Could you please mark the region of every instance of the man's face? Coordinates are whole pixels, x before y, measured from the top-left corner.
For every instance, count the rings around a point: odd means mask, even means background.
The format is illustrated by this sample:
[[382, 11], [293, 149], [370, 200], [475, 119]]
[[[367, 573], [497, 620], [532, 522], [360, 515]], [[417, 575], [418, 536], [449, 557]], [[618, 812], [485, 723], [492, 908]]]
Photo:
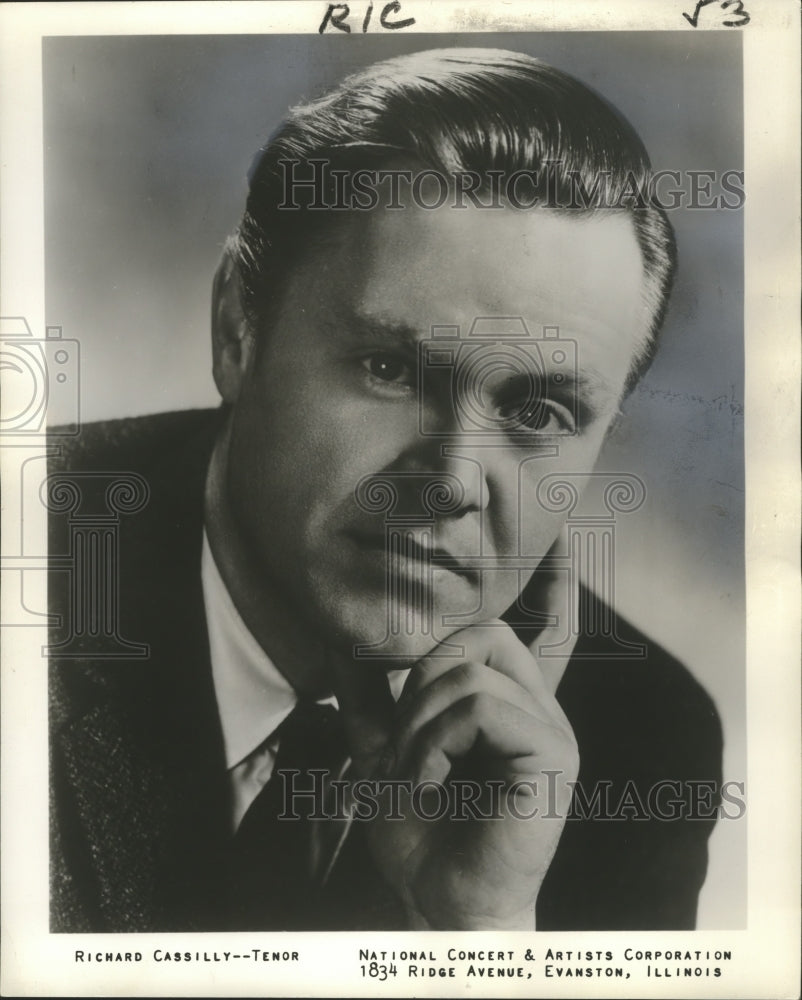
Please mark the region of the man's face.
[[[504, 614], [558, 534], [565, 515], [543, 509], [536, 488], [546, 474], [590, 471], [620, 400], [626, 376], [647, 329], [641, 258], [630, 220], [622, 215], [572, 218], [542, 211], [470, 209], [382, 211], [344, 221], [330, 247], [312, 253], [291, 274], [275, 324], [258, 350], [252, 349], [234, 401], [227, 464], [228, 504], [246, 550], [266, 589], [289, 601], [300, 623], [341, 648], [378, 642], [394, 667], [416, 660], [457, 627]], [[449, 326], [451, 353], [433, 355], [444, 364], [422, 370], [418, 345]], [[439, 479], [457, 491], [443, 510], [433, 509], [424, 487]], [[389, 512], [370, 487], [372, 476], [389, 483], [396, 496]], [[514, 317], [526, 324], [480, 322], [481, 341], [469, 335], [477, 317]], [[567, 347], [562, 353], [543, 337], [543, 327], [557, 328]], [[530, 556], [527, 565], [504, 563], [504, 558]], [[397, 539], [392, 557], [387, 555], [388, 531]]]

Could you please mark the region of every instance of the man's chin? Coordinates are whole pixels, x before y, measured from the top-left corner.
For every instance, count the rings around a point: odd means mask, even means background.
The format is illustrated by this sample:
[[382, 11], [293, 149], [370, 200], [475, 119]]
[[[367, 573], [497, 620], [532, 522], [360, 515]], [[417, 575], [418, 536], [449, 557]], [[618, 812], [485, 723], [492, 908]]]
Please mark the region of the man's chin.
[[388, 670], [404, 669], [412, 666], [419, 660], [432, 652], [438, 645], [441, 639], [428, 635], [394, 635], [385, 633], [379, 639], [370, 634], [361, 633], [357, 635], [339, 636], [336, 642], [339, 652], [358, 661], [375, 664], [378, 668]]
[[429, 654], [453, 658], [458, 663], [462, 655], [462, 648], [456, 643], [449, 642], [449, 637], [461, 628], [473, 623], [468, 620], [460, 625], [442, 625], [442, 615], [437, 617], [435, 626], [430, 615], [424, 615], [412, 608], [404, 609], [404, 613], [393, 616], [393, 620], [389, 622], [386, 612], [371, 618], [365, 615], [363, 606], [360, 614], [349, 620], [340, 619], [333, 641], [339, 652], [356, 660], [376, 664], [378, 669], [393, 670], [409, 668]]
[[[377, 669], [390, 670], [408, 669], [424, 657], [431, 655], [451, 659], [457, 664], [464, 658], [464, 651], [460, 643], [450, 641], [450, 637], [460, 630], [476, 622], [468, 620], [458, 625], [444, 625], [439, 621], [436, 628], [428, 621], [417, 621], [415, 615], [410, 615], [409, 628], [393, 629], [384, 618], [372, 628], [363, 620], [349, 628], [338, 628], [332, 642], [340, 654], [367, 664], [375, 664]], [[420, 627], [415, 630], [416, 623]]]

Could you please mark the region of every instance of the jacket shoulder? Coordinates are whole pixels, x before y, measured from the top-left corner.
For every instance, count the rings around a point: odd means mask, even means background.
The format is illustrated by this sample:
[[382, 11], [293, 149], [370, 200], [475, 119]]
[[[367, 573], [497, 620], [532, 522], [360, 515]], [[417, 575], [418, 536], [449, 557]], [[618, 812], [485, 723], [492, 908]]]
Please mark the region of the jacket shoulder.
[[[155, 665], [166, 644], [172, 643], [170, 661], [183, 662], [182, 650], [189, 656], [190, 639], [205, 648], [205, 630], [196, 628], [203, 612], [200, 578], [204, 482], [214, 439], [222, 415], [220, 410], [194, 410], [85, 424], [72, 441], [57, 440], [59, 452], [50, 458], [49, 476], [69, 481], [74, 476], [79, 490], [83, 527], [94, 531], [96, 514], [106, 526], [113, 522], [114, 537], [109, 557], [114, 561], [114, 589], [101, 582], [104, 613], [113, 614], [114, 636], [90, 630], [82, 622], [74, 624], [73, 592], [75, 575], [72, 535], [72, 512], [55, 509], [49, 513], [49, 549], [52, 557], [49, 579], [49, 607], [51, 615], [50, 726], [57, 728], [103, 703], [112, 702], [123, 712], [132, 706], [136, 692], [150, 698], [161, 683]], [[143, 484], [142, 504], [122, 515], [104, 519], [108, 486], [133, 474]], [[133, 652], [115, 643], [120, 636], [131, 640], [138, 649]]]
[[159, 462], [161, 457], [182, 450], [188, 441], [200, 435], [213, 434], [221, 418], [221, 409], [196, 409], [92, 422], [82, 425], [77, 435], [66, 438], [53, 432], [49, 442], [57, 445], [56, 452], [50, 461], [51, 471], [105, 471], [146, 469]]
[[[587, 595], [593, 621], [609, 624], [604, 634], [585, 632], [580, 636], [571, 661], [558, 690], [558, 698], [572, 722], [594, 746], [594, 750], [604, 757], [612, 755], [639, 761], [639, 770], [668, 769], [679, 773], [664, 776], [720, 780], [723, 737], [717, 706], [703, 685], [680, 660], [593, 595]], [[614, 752], [610, 744], [611, 734], [615, 734]]]

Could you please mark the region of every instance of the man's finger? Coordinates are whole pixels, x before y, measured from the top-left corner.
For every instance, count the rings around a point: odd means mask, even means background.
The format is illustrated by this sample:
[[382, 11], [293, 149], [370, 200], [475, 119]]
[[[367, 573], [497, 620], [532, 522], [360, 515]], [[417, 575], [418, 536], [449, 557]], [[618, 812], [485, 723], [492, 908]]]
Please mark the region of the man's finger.
[[464, 757], [475, 748], [479, 748], [489, 761], [507, 762], [519, 774], [524, 762], [529, 761], [529, 769], [534, 776], [545, 767], [555, 767], [565, 772], [569, 780], [575, 778], [578, 767], [578, 756], [573, 738], [558, 726], [537, 720], [519, 706], [498, 700], [487, 693], [462, 698], [422, 727], [408, 745], [398, 763], [397, 775], [417, 782], [430, 781], [445, 782], [450, 772], [453, 761]]
[[408, 744], [425, 725], [456, 702], [474, 695], [486, 694], [519, 707], [530, 714], [532, 718], [544, 725], [551, 725], [554, 721], [531, 694], [508, 676], [484, 664], [469, 661], [455, 666], [435, 679], [402, 706], [395, 729], [393, 740], [399, 756], [403, 756]]
[[[542, 703], [550, 717], [567, 723], [546, 682], [539, 666], [528, 649], [520, 641], [509, 626], [498, 619], [467, 627], [449, 636], [449, 644], [463, 646], [463, 660], [481, 663], [506, 676], [519, 685], [537, 701]], [[441, 655], [438, 648], [414, 665], [408, 678], [399, 704], [405, 707], [415, 699], [420, 692], [456, 665], [453, 658]]]

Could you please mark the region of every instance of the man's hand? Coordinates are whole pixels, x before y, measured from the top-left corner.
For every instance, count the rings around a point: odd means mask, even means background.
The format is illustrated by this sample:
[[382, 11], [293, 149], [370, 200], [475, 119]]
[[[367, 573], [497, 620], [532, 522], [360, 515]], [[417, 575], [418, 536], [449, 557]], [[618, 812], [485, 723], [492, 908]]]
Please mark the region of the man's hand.
[[[449, 636], [449, 643], [462, 646], [465, 654], [458, 659], [437, 647], [412, 668], [397, 706], [392, 697], [384, 671], [376, 664], [339, 660], [333, 664], [337, 694], [350, 744], [355, 778], [438, 783], [449, 795], [449, 808], [439, 820], [417, 815], [409, 796], [400, 798], [404, 821], [386, 819], [386, 809], [369, 826], [368, 837], [375, 863], [408, 909], [413, 926], [447, 929], [534, 928], [534, 904], [560, 837], [578, 768], [578, 753], [572, 730], [533, 656], [506, 624], [496, 620], [466, 628]], [[473, 782], [478, 789], [474, 814], [456, 805], [455, 780]], [[422, 812], [434, 814], [441, 794], [429, 787]]]

